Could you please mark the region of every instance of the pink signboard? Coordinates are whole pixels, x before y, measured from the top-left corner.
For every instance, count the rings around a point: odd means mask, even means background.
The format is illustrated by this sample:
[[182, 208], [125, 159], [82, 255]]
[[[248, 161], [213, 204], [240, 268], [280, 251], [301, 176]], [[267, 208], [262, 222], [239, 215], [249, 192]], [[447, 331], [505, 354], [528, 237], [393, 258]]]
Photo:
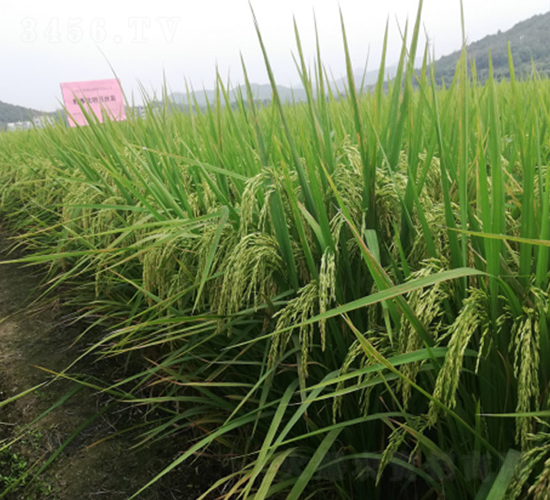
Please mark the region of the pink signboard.
[[106, 80], [89, 81], [65, 83], [61, 83], [62, 94], [67, 112], [70, 126], [84, 125], [88, 124], [87, 120], [82, 111], [82, 107], [89, 113], [93, 112], [98, 118], [100, 122], [103, 122], [103, 116], [106, 115], [112, 119], [118, 121], [125, 120], [125, 113], [123, 95], [118, 79], [108, 79]]

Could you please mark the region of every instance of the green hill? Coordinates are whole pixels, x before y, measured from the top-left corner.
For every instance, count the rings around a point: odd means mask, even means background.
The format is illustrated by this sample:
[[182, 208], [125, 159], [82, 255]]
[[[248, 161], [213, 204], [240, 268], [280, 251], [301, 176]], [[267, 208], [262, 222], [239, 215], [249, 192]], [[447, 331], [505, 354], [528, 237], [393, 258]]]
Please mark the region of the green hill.
[[[514, 63], [514, 67], [517, 77], [531, 74], [533, 61], [540, 74], [550, 75], [550, 13], [535, 16], [527, 20], [520, 22], [507, 31], [487, 36], [480, 40], [467, 45], [468, 58], [471, 63], [474, 59], [478, 82], [483, 82], [488, 78], [489, 70], [489, 53], [491, 56], [495, 75], [498, 79], [509, 77], [508, 52], [508, 42], [510, 45]], [[461, 52], [460, 50], [439, 59], [435, 62], [436, 76], [436, 82], [445, 81], [446, 86], [451, 83]]]
[[34, 117], [49, 113], [44, 113], [40, 111], [29, 108], [26, 108], [22, 106], [13, 105], [0, 101], [0, 131], [6, 128], [7, 123], [21, 121], [25, 121], [30, 120]]

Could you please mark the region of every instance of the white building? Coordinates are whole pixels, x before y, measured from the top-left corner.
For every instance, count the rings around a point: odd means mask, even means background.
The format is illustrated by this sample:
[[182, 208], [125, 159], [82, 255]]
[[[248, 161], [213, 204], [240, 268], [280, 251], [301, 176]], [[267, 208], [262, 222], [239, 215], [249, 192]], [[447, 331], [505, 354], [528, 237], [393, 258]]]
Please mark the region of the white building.
[[55, 121], [54, 117], [45, 115], [41, 115], [41, 116], [34, 117], [32, 120], [33, 124], [37, 127], [42, 128], [48, 125], [52, 125], [56, 122]]
[[7, 131], [27, 130], [34, 127], [43, 128], [48, 125], [54, 125], [55, 121], [54, 117], [45, 115], [41, 115], [33, 118], [32, 117], [32, 121], [23, 121], [11, 122], [7, 123]]
[[16, 122], [11, 122], [7, 124], [7, 131], [26, 130], [31, 129], [33, 126], [33, 122], [29, 121], [20, 121]]

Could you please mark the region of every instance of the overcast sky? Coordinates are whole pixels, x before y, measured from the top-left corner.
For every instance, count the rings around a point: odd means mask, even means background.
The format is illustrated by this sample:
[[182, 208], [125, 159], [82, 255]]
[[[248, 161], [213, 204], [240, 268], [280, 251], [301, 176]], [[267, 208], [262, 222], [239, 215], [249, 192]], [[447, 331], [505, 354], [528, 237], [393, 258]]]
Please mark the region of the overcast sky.
[[[50, 111], [60, 107], [60, 83], [113, 77], [111, 64], [128, 96], [139, 96], [138, 81], [150, 92], [159, 91], [164, 77], [171, 91], [185, 91], [185, 77], [197, 89], [213, 87], [216, 64], [224, 77], [230, 76], [233, 83], [242, 83], [239, 54], [243, 54], [251, 81], [265, 84], [267, 80], [247, 0], [95, 0], [91, 2], [48, 0], [0, 0], [2, 4], [0, 23], [0, 101]], [[388, 65], [397, 62], [400, 45], [399, 27], [408, 20], [413, 24], [418, 3], [414, 0], [279, 0], [275, 1], [251, 0], [280, 85], [299, 84], [292, 57], [295, 48], [293, 14], [297, 21], [306, 53], [312, 58], [314, 47], [313, 10], [317, 18], [324, 64], [330, 68], [336, 79], [345, 73], [338, 8], [342, 9], [355, 68], [361, 69], [369, 56], [369, 70], [378, 68], [386, 20], [390, 26]], [[500, 30], [507, 30], [519, 21], [550, 10], [550, 0], [463, 0], [468, 41], [474, 41]], [[424, 0], [423, 24], [436, 57], [453, 52], [461, 47], [460, 0]]]

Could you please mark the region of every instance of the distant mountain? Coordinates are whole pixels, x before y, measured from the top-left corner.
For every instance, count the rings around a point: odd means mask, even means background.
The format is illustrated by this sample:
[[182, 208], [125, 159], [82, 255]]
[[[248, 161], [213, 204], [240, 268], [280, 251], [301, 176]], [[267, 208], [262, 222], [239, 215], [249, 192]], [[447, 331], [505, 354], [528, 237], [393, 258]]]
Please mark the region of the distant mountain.
[[[507, 31], [487, 36], [480, 40], [467, 45], [468, 60], [475, 60], [476, 73], [478, 81], [482, 83], [488, 78], [489, 70], [489, 52], [491, 55], [495, 77], [500, 78], [509, 77], [508, 53], [508, 42], [510, 44], [516, 76], [527, 76], [532, 72], [532, 60], [540, 74], [550, 75], [550, 12], [545, 14], [537, 15], [527, 20], [520, 22]], [[449, 55], [442, 57], [435, 62], [436, 82], [445, 81], [446, 86], [451, 83], [462, 51], [457, 51]]]
[[[289, 103], [307, 101], [307, 96], [305, 90], [301, 87], [289, 87], [278, 85], [277, 90], [282, 101]], [[373, 71], [355, 70], [354, 75], [355, 81], [358, 88], [362, 85], [366, 88], [377, 83], [379, 70], [378, 69]], [[268, 102], [272, 100], [272, 87], [268, 84], [256, 84], [252, 83], [251, 88], [252, 92], [256, 101]], [[216, 99], [216, 90], [201, 90], [195, 92], [196, 103], [200, 108], [204, 108], [208, 101], [211, 105]], [[169, 99], [175, 104], [182, 106], [188, 106], [191, 98], [190, 94], [179, 92], [174, 92], [169, 95]], [[348, 85], [347, 77], [343, 77], [331, 82], [331, 87], [334, 92], [344, 93]], [[240, 93], [246, 98], [247, 93], [245, 85], [239, 85], [231, 90], [231, 102], [235, 102]], [[396, 75], [397, 69], [396, 65], [386, 67], [386, 77], [390, 79]]]
[[[534, 63], [539, 73], [550, 76], [550, 11], [518, 23], [507, 31], [489, 35], [478, 41], [467, 45], [468, 58], [471, 62], [475, 61], [477, 80], [482, 83], [489, 77], [489, 53], [491, 55], [495, 77], [500, 79], [509, 77], [508, 54], [508, 43], [510, 44], [516, 75], [520, 77], [529, 75], [532, 71], [532, 63]], [[8, 122], [26, 121], [41, 115], [52, 115], [56, 113], [45, 113], [37, 110], [9, 104], [0, 101], [0, 130], [5, 129]], [[436, 82], [449, 85], [453, 78], [461, 54], [459, 50], [435, 61]], [[277, 86], [282, 102], [302, 102], [306, 100], [306, 91], [300, 87]], [[355, 70], [354, 77], [357, 86], [366, 88], [376, 84], [378, 77], [378, 70], [371, 71]], [[272, 90], [269, 84], [251, 84], [252, 90], [256, 101], [267, 102], [272, 101]], [[195, 91], [196, 104], [201, 108], [215, 101], [216, 90]], [[187, 107], [190, 103], [195, 106], [191, 96], [182, 92], [175, 92], [169, 95], [169, 99], [179, 107]], [[347, 87], [347, 78], [343, 77], [330, 83], [333, 91], [343, 93]], [[246, 96], [246, 88], [242, 84], [231, 90], [232, 102], [236, 101], [239, 94]], [[388, 80], [395, 77], [397, 69], [396, 65], [386, 67], [385, 75]]]
[[[304, 88], [300, 86], [294, 87], [289, 87], [278, 85], [277, 90], [282, 101], [288, 103], [294, 103], [304, 102], [308, 99]], [[376, 84], [378, 79], [379, 69], [365, 72], [365, 69], [354, 69], [354, 77], [357, 88], [367, 88]], [[270, 102], [273, 96], [272, 89], [270, 84], [261, 84], [251, 83], [251, 89], [256, 101]], [[208, 101], [211, 105], [216, 99], [216, 90], [194, 90], [195, 98], [199, 107], [204, 108]], [[190, 97], [188, 93], [174, 92], [169, 95], [169, 99], [174, 103], [178, 105], [188, 106]], [[330, 82], [333, 92], [338, 93], [345, 93], [348, 86], [348, 81], [347, 77], [342, 77]], [[239, 85], [231, 90], [231, 102], [235, 102], [238, 95], [242, 94], [246, 100], [247, 93], [245, 85]], [[395, 77], [398, 67], [396, 63], [395, 65], [386, 66], [385, 73], [386, 79], [391, 79]]]
[[[516, 75], [523, 78], [532, 72], [533, 61], [538, 72], [550, 76], [550, 11], [518, 23], [507, 31], [489, 35], [478, 41], [468, 44], [467, 49], [469, 62], [475, 61], [477, 80], [481, 83], [487, 80], [489, 73], [489, 54], [491, 54], [494, 73], [497, 79], [509, 78], [508, 51], [508, 43], [510, 43]], [[454, 75], [462, 51], [458, 50], [435, 61], [436, 82], [450, 84]], [[304, 89], [278, 86], [279, 94], [284, 102], [302, 102], [307, 98]], [[355, 70], [354, 76], [357, 87], [367, 88], [376, 84], [378, 77], [378, 70], [371, 71]], [[253, 92], [256, 99], [262, 101], [270, 101], [272, 97], [271, 86], [252, 84]], [[196, 91], [195, 96], [199, 107], [205, 107], [207, 100], [212, 104], [217, 94], [214, 90]], [[331, 82], [333, 91], [344, 93], [348, 85], [346, 76]], [[175, 92], [170, 97], [172, 101], [180, 105], [188, 105], [189, 98], [188, 94]], [[386, 66], [385, 74], [386, 80], [396, 77], [397, 65]], [[234, 98], [241, 90], [246, 97], [246, 89], [242, 85], [231, 91]], [[415, 67], [420, 64], [422, 60], [417, 60]]]
[[[281, 86], [277, 86], [280, 98], [284, 102], [302, 102], [306, 100], [306, 91], [302, 88], [298, 88], [294, 89], [289, 87]], [[272, 101], [272, 87], [268, 84], [261, 85], [259, 84], [251, 84], [251, 89], [256, 101]], [[202, 90], [200, 91], [195, 91], [194, 96], [196, 100], [196, 104], [201, 108], [205, 107], [208, 103], [213, 104], [216, 98], [216, 90]], [[191, 96], [188, 93], [174, 92], [169, 97], [172, 102], [179, 105], [188, 106], [191, 99], [191, 104], [195, 104]], [[241, 85], [231, 90], [232, 103], [237, 100], [237, 96], [241, 93], [246, 98], [247, 93], [245, 85]]]
[[[357, 89], [372, 87], [377, 84], [379, 73], [379, 69], [368, 71], [355, 69], [354, 72], [354, 78]], [[344, 93], [348, 87], [348, 79], [347, 76], [336, 80], [332, 84], [332, 88]], [[392, 80], [397, 74], [398, 65], [396, 64], [385, 67], [385, 80]]]

